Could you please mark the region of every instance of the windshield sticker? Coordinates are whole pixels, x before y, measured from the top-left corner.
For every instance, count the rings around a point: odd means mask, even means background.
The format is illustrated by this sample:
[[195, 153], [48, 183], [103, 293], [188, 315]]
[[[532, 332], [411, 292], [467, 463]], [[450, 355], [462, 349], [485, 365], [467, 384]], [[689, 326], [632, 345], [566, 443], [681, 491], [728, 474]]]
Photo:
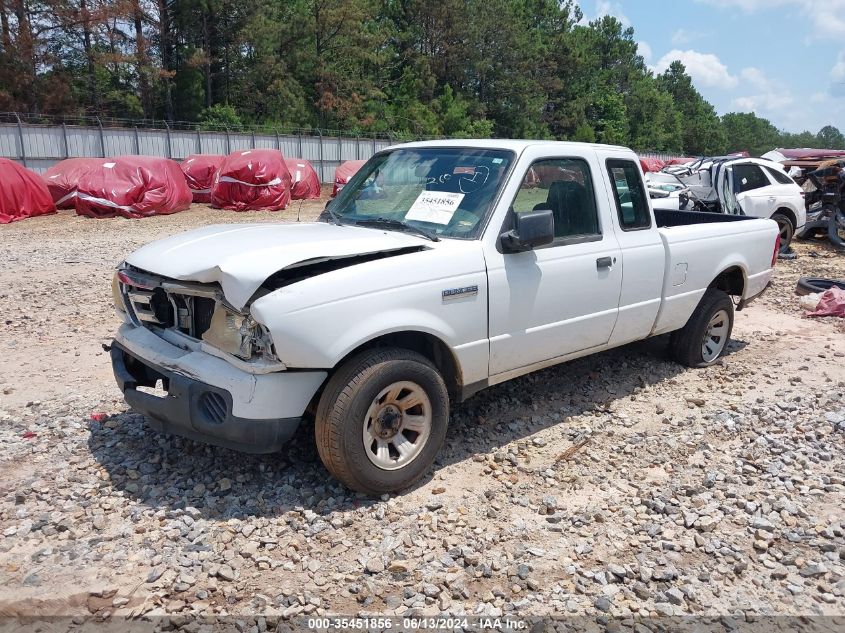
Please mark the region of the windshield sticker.
[[406, 214], [405, 219], [444, 225], [449, 224], [464, 197], [464, 193], [422, 191]]
[[459, 174], [474, 175], [476, 171], [475, 166], [456, 166], [453, 171], [454, 174]]

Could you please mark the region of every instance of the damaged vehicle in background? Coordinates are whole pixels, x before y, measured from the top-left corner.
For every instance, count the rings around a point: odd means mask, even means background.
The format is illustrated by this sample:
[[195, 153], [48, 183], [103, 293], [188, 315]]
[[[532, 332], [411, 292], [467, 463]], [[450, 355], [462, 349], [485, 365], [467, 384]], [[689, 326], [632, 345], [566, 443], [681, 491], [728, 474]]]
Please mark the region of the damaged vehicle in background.
[[452, 140], [416, 143], [389, 148], [373, 156], [328, 205], [319, 222], [307, 224], [243, 224], [210, 226], [148, 244], [128, 256], [115, 274], [113, 289], [115, 306], [122, 320], [110, 350], [114, 373], [127, 403], [146, 417], [153, 428], [244, 451], [265, 453], [279, 450], [304, 420], [313, 421], [316, 445], [327, 470], [348, 487], [371, 495], [404, 490], [428, 472], [446, 437], [450, 406], [485, 388], [549, 366], [653, 336], [668, 334], [673, 358], [690, 367], [711, 366], [726, 352], [735, 315], [768, 287], [776, 260], [778, 233], [775, 222], [735, 216], [652, 210], [635, 153], [620, 147], [542, 141]]
[[[763, 159], [730, 156], [702, 158], [685, 165], [666, 167], [664, 172], [675, 176], [689, 188], [694, 210], [771, 219], [777, 222], [780, 233], [781, 252], [788, 252], [793, 236], [802, 231], [806, 222], [806, 213], [803, 190], [784, 170], [779, 163]], [[660, 201], [655, 201], [655, 207], [661, 208]]]
[[801, 238], [826, 236], [835, 248], [845, 251], [845, 172], [845, 152], [826, 150], [801, 150], [797, 158], [785, 157], [782, 164], [795, 173], [794, 179], [803, 189], [805, 198], [806, 220], [805, 226], [797, 235]]
[[663, 172], [646, 172], [644, 176], [649, 196], [653, 201], [653, 205], [657, 208], [668, 210], [693, 210], [694, 205], [689, 187], [679, 180], [677, 176], [671, 173]]

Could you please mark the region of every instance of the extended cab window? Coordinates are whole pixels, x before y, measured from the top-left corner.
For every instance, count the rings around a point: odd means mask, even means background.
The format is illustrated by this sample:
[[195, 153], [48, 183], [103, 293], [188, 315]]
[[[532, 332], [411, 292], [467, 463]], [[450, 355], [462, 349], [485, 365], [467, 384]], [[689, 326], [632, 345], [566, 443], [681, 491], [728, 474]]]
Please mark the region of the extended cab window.
[[608, 159], [607, 164], [608, 171], [614, 191], [619, 219], [622, 230], [634, 230], [651, 228], [651, 217], [647, 201], [637, 165], [631, 161], [615, 159]]
[[740, 193], [764, 187], [771, 184], [759, 166], [751, 164], [742, 164], [733, 166], [733, 175], [736, 191]]
[[588, 165], [583, 159], [554, 159], [535, 162], [528, 170], [513, 203], [513, 211], [518, 214], [549, 208], [553, 213], [556, 238], [599, 235], [600, 230], [593, 183]]

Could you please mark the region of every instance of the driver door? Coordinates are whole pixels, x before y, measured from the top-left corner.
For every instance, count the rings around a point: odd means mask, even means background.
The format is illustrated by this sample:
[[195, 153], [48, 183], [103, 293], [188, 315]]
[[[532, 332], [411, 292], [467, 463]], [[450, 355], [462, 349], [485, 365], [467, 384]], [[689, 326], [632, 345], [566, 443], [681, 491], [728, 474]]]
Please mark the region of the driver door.
[[622, 277], [621, 252], [609, 216], [609, 201], [606, 196], [597, 196], [595, 183], [602, 184], [598, 163], [593, 157], [566, 156], [558, 159], [541, 159], [530, 165], [511, 204], [509, 222], [513, 222], [514, 215], [544, 208], [552, 209], [555, 222], [555, 238], [552, 244], [521, 253], [503, 252], [501, 245], [488, 255], [490, 355], [489, 374], [494, 383], [497, 375], [504, 380], [509, 372], [520, 374], [548, 361], [557, 362], [568, 355], [607, 344], [617, 319]]

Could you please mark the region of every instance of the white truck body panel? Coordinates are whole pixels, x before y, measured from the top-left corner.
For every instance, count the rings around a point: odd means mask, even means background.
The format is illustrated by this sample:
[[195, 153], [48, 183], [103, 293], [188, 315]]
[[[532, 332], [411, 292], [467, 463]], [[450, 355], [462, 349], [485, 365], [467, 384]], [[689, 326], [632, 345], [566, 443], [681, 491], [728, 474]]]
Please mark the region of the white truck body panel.
[[[360, 264], [325, 275], [319, 275], [273, 292], [255, 301], [251, 309], [254, 317], [272, 333], [277, 354], [288, 367], [325, 369], [334, 366], [358, 346], [385, 334], [404, 331], [416, 331], [432, 334], [447, 344], [459, 360], [464, 373], [464, 381], [470, 383], [486, 378], [488, 346], [487, 337], [487, 279], [483, 252], [478, 241], [443, 240], [435, 243], [412, 237], [417, 245], [426, 244], [427, 250]], [[445, 288], [478, 286], [478, 294], [447, 300], [441, 297]], [[378, 235], [377, 230], [365, 229]]]
[[[459, 386], [495, 383], [552, 364], [683, 327], [708, 287], [726, 270], [740, 269], [744, 281], [743, 300], [761, 293], [770, 280], [777, 225], [768, 219], [656, 228], [653, 213], [651, 226], [640, 230], [622, 230], [606, 161], [610, 159], [639, 163], [635, 153], [625, 148], [558, 142], [476, 140], [424, 142], [400, 147], [457, 147], [513, 150], [515, 158], [477, 239], [444, 239], [434, 242], [410, 233], [327, 223], [211, 226], [146, 245], [127, 258], [129, 266], [172, 279], [220, 285], [227, 303], [251, 317], [270, 334], [275, 355], [287, 369], [258, 377], [198, 348], [174, 346], [140, 325], [123, 325], [116, 340], [140, 358], [232, 392], [236, 415], [258, 418], [300, 416], [329, 373], [358, 348], [383, 335], [411, 332], [433, 336], [450, 350], [457, 366]], [[593, 180], [601, 233], [596, 238], [546, 246], [519, 253], [503, 253], [499, 238], [525, 174], [536, 160], [561, 158], [586, 160]], [[272, 275], [295, 267], [350, 257], [350, 263], [274, 288], [264, 287]], [[375, 253], [384, 257], [354, 260]], [[596, 265], [610, 257], [610, 266]]]
[[163, 239], [141, 247], [125, 260], [129, 264], [143, 270], [177, 280], [220, 284], [227, 299], [236, 308], [242, 308], [266, 279], [275, 272], [299, 263], [320, 258], [339, 258], [420, 246], [419, 239], [396, 232], [380, 232], [354, 227], [340, 227], [324, 223], [306, 223], [302, 224], [248, 224], [212, 225]]

